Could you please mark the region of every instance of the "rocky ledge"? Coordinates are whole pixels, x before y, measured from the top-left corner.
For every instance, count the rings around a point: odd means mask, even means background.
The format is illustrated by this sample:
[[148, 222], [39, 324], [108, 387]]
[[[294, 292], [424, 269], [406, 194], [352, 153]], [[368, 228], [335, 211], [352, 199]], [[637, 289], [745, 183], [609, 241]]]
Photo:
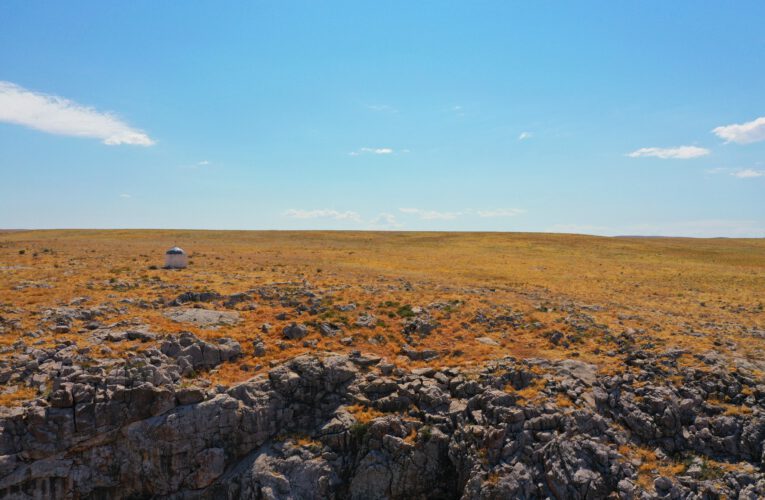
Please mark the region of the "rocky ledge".
[[[752, 367], [732, 367], [710, 356], [705, 370], [678, 366], [678, 352], [632, 358], [621, 374], [605, 376], [584, 362], [502, 359], [476, 370], [423, 368], [405, 371], [375, 357], [356, 352], [348, 356], [327, 354], [296, 357], [234, 387], [202, 387], [190, 375], [237, 357], [242, 350], [234, 340], [207, 343], [189, 334], [165, 338], [161, 344], [118, 363], [101, 363], [78, 355], [62, 356], [54, 350], [37, 350], [27, 362], [42, 368], [51, 383], [48, 395], [20, 407], [2, 410], [0, 422], [0, 498], [261, 498], [278, 499], [341, 498], [554, 498], [561, 499], [632, 498], [765, 498], [765, 475], [762, 470], [765, 433], [765, 386]], [[658, 460], [677, 465], [672, 474], [645, 476], [634, 452], [647, 449]]]

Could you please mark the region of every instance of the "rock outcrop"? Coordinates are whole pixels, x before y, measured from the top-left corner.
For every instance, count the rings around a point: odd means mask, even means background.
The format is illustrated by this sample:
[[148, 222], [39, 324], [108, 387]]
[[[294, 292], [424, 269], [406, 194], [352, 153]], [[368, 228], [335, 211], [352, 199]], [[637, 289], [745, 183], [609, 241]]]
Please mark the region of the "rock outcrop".
[[[210, 369], [241, 354], [241, 347], [233, 341], [205, 342], [190, 334], [179, 334], [123, 362], [89, 366], [74, 356], [49, 371], [50, 394], [21, 407], [1, 410], [0, 429], [0, 497], [17, 498], [317, 498], [551, 498], [564, 499], [623, 498], [762, 498], [765, 493], [765, 476], [762, 472], [765, 434], [765, 385], [750, 372], [720, 368], [708, 371], [681, 368], [659, 360], [647, 360], [636, 375], [601, 376], [594, 367], [583, 362], [501, 359], [476, 372], [429, 368], [406, 371], [360, 353], [296, 357], [240, 385], [213, 390], [195, 385], [189, 374]], [[646, 488], [629, 448], [643, 448], [690, 462], [686, 470], [672, 478], [660, 476]], [[752, 465], [749, 473], [714, 469], [705, 460]], [[739, 403], [752, 410], [736, 414], [724, 409]], [[680, 376], [681, 384], [659, 383]]]
[[234, 311], [221, 311], [209, 309], [193, 308], [174, 307], [169, 309], [163, 314], [168, 318], [176, 322], [192, 324], [204, 328], [214, 328], [223, 325], [233, 325], [239, 322], [240, 318], [238, 313]]

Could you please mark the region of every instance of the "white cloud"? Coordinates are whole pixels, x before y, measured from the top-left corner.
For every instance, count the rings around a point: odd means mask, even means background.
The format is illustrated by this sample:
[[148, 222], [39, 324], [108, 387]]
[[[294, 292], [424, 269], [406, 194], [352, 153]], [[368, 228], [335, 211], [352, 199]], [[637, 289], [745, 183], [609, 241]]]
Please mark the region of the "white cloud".
[[208, 160], [201, 160], [196, 163], [192, 164], [182, 165], [178, 168], [192, 170], [199, 170], [207, 168], [220, 168], [220, 164], [214, 163]]
[[426, 210], [415, 208], [399, 208], [399, 211], [403, 213], [416, 215], [423, 220], [453, 220], [463, 214], [460, 212], [440, 212], [432, 210]]
[[602, 226], [583, 224], [556, 224], [546, 229], [546, 232], [555, 233], [580, 234], [586, 234], [601, 235], [608, 234], [612, 232], [608, 227]]
[[532, 137], [532, 133], [530, 132], [524, 131], [519, 134], [518, 139], [520, 141], [526, 140], [531, 138]]
[[345, 212], [329, 209], [316, 209], [312, 210], [290, 209], [283, 213], [285, 216], [293, 218], [302, 219], [329, 218], [337, 220], [348, 220], [357, 222], [361, 222], [361, 217], [357, 212], [351, 211], [343, 211]]
[[693, 237], [707, 238], [720, 237], [738, 237], [745, 238], [765, 236], [765, 225], [764, 221], [746, 220], [709, 219], [703, 220], [681, 221], [656, 225], [647, 224], [632, 226], [618, 234], [633, 235]]
[[399, 223], [394, 214], [386, 213], [380, 213], [379, 215], [370, 221], [370, 228], [375, 229], [392, 229], [399, 228], [403, 226], [403, 224]]
[[123, 193], [118, 196], [121, 198], [127, 199], [132, 198], [131, 194]]
[[393, 149], [385, 147], [386, 148], [373, 148], [375, 149], [367, 148], [362, 148], [362, 152], [369, 152], [374, 154], [381, 155], [390, 154], [394, 152]]
[[694, 146], [681, 146], [673, 148], [655, 148], [657, 147], [641, 148], [626, 155], [632, 158], [645, 157], [657, 157], [663, 159], [689, 159], [708, 155], [710, 152], [708, 149]]
[[357, 156], [363, 154], [388, 155], [396, 152], [391, 148], [387, 147], [375, 148], [363, 147], [358, 150], [348, 154], [352, 156]]
[[464, 215], [476, 215], [483, 218], [510, 217], [516, 216], [525, 213], [527, 210], [516, 208], [506, 208], [487, 210], [481, 210], [467, 209], [463, 211], [449, 212], [444, 212], [415, 208], [398, 208], [401, 213], [414, 215], [423, 220], [453, 220]]
[[712, 130], [714, 134], [723, 139], [728, 143], [733, 142], [741, 144], [747, 144], [761, 141], [765, 141], [765, 117], [760, 117], [752, 121], [740, 124], [733, 124], [725, 126], [719, 126]]
[[494, 217], [511, 217], [516, 216], [522, 214], [526, 212], [526, 210], [517, 208], [508, 208], [506, 209], [482, 210], [477, 210], [476, 213], [481, 217], [487, 218]]
[[733, 237], [748, 238], [765, 236], [765, 221], [749, 220], [709, 219], [705, 220], [685, 220], [666, 222], [655, 224], [648, 223], [626, 226], [610, 227], [586, 224], [557, 224], [547, 228], [545, 232], [558, 233], [565, 233], [586, 234], [606, 236], [647, 236], [670, 237], [695, 237], [700, 238]]
[[761, 170], [750, 168], [738, 168], [738, 169], [723, 167], [718, 167], [704, 171], [708, 174], [724, 174], [726, 173], [732, 176], [743, 179], [748, 178], [755, 178], [765, 176], [765, 170]]
[[760, 170], [748, 169], [742, 169], [731, 173], [732, 176], [739, 178], [753, 178], [760, 177], [765, 175], [765, 171]]
[[7, 81], [0, 81], [0, 122], [15, 124], [54, 134], [101, 139], [104, 144], [111, 145], [127, 144], [134, 145], [149, 146], [155, 143], [145, 132], [131, 127], [111, 113], [98, 111], [61, 97], [33, 92]]

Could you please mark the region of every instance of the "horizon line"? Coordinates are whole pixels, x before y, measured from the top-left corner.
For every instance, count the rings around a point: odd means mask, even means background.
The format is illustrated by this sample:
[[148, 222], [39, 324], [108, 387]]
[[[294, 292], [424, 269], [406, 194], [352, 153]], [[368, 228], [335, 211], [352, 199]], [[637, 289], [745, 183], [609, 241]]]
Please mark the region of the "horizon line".
[[633, 234], [606, 235], [590, 233], [535, 231], [504, 231], [456, 230], [416, 230], [394, 229], [242, 229], [200, 228], [158, 228], [136, 227], [115, 228], [93, 227], [67, 227], [65, 228], [0, 228], [0, 234], [8, 233], [57, 231], [187, 231], [210, 232], [298, 232], [313, 233], [324, 232], [347, 233], [435, 233], [446, 234], [450, 233], [467, 234], [530, 234], [553, 235], [585, 236], [599, 238], [626, 238], [663, 239], [696, 239], [701, 240], [724, 239], [737, 240], [764, 239], [765, 235], [761, 236], [738, 237], [728, 236], [700, 236]]

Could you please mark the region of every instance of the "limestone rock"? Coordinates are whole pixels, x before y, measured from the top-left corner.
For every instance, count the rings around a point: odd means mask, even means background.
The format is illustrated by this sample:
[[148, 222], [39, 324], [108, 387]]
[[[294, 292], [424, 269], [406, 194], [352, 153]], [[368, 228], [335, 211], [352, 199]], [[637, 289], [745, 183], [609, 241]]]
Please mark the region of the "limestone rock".
[[212, 328], [220, 326], [233, 325], [239, 322], [240, 318], [238, 313], [234, 311], [219, 311], [207, 309], [175, 307], [165, 311], [164, 315], [173, 321], [183, 323], [190, 323], [202, 328]]

